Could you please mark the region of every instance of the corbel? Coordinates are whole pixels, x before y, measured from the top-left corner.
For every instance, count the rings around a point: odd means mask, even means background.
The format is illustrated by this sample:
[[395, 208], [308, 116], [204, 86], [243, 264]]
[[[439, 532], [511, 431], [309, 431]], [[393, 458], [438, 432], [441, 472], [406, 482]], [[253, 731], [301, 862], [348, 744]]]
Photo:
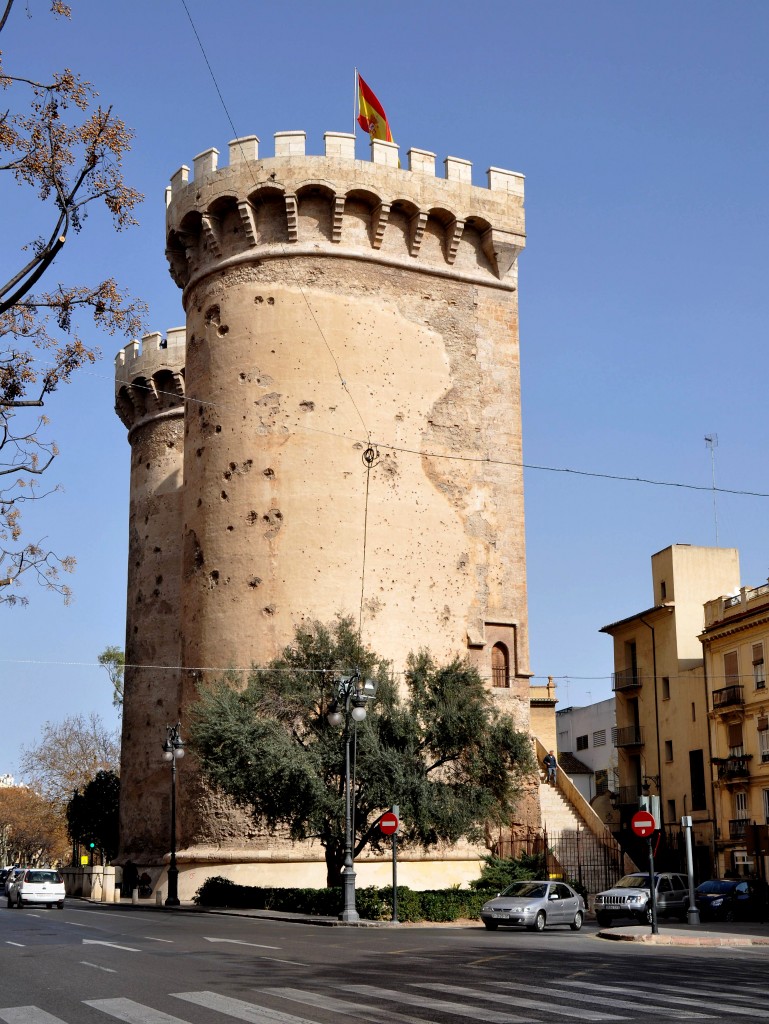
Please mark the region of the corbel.
[[208, 213], [203, 213], [201, 217], [202, 232], [206, 243], [211, 253], [216, 257], [221, 257], [220, 236], [221, 225], [219, 220]]
[[447, 227], [446, 232], [446, 259], [449, 264], [454, 264], [465, 223], [463, 220], [454, 219]]
[[288, 193], [284, 195], [287, 223], [288, 240], [295, 243], [298, 239], [298, 206], [297, 199], [295, 194]]
[[412, 257], [418, 256], [427, 222], [428, 217], [426, 213], [418, 212], [410, 219], [410, 241], [409, 250]]
[[389, 219], [391, 204], [387, 203], [380, 203], [372, 212], [371, 228], [372, 234], [372, 246], [375, 250], [380, 248]]
[[523, 247], [521, 243], [520, 236], [492, 228], [488, 228], [481, 236], [482, 249], [500, 279], [504, 279], [510, 274]]
[[343, 221], [343, 217], [345, 205], [345, 196], [335, 196], [333, 210], [332, 238], [332, 242], [337, 243], [341, 241]]
[[241, 200], [237, 204], [245, 236], [250, 246], [257, 246], [257, 233], [256, 218], [254, 208], [248, 200]]

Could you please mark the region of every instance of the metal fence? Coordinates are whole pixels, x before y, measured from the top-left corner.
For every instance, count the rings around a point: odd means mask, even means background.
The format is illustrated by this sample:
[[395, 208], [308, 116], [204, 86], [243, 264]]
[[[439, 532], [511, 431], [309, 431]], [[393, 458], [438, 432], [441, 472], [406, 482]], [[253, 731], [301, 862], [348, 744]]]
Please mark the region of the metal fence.
[[623, 854], [607, 832], [607, 843], [603, 843], [587, 829], [564, 830], [559, 832], [543, 829], [500, 833], [492, 847], [494, 855], [502, 858], [517, 859], [524, 855], [542, 857], [548, 877], [561, 877], [566, 881], [576, 882], [591, 894], [610, 888], [624, 873]]

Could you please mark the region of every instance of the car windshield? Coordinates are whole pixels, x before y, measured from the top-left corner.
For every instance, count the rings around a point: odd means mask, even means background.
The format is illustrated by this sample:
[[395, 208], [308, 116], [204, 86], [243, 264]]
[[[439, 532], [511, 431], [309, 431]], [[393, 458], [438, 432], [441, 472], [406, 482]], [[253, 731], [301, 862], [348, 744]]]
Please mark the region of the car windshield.
[[736, 883], [725, 880], [711, 880], [705, 882], [698, 886], [697, 892], [701, 893], [716, 894], [723, 894], [731, 892]]
[[526, 882], [516, 882], [506, 888], [501, 894], [504, 896], [513, 896], [521, 898], [534, 899], [542, 899], [546, 897], [547, 891], [547, 884], [528, 881]]
[[33, 870], [35, 871], [28, 871], [25, 880], [31, 883], [56, 883], [60, 881], [60, 877], [57, 871]]
[[615, 888], [637, 888], [650, 889], [648, 873], [647, 875], [627, 875], [620, 879], [616, 884]]

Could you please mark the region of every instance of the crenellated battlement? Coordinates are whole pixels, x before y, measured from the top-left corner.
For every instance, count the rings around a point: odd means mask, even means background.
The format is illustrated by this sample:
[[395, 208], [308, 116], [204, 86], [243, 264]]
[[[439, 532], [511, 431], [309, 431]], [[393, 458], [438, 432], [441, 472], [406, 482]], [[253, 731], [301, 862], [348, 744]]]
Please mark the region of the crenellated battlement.
[[516, 260], [525, 243], [524, 175], [492, 166], [487, 172], [488, 188], [472, 185], [472, 163], [454, 156], [444, 159], [444, 177], [436, 177], [436, 154], [412, 147], [408, 152], [408, 168], [400, 168], [398, 144], [371, 139], [369, 161], [356, 160], [354, 134], [325, 132], [325, 153], [321, 156], [307, 155], [305, 131], [276, 132], [273, 157], [260, 157], [258, 136], [251, 135], [229, 142], [229, 166], [218, 167], [219, 151], [213, 147], [194, 156], [192, 170], [185, 164], [175, 172], [166, 191], [167, 219], [167, 254], [173, 279], [183, 289], [221, 264], [284, 257], [286, 245], [299, 255], [305, 245], [313, 254], [363, 259], [513, 290], [516, 283]]
[[118, 415], [129, 430], [138, 424], [161, 413], [174, 412], [182, 415], [184, 395], [184, 371], [186, 348], [186, 327], [170, 328], [165, 338], [158, 332], [143, 335], [141, 341], [135, 339], [118, 352], [115, 359], [115, 408]]

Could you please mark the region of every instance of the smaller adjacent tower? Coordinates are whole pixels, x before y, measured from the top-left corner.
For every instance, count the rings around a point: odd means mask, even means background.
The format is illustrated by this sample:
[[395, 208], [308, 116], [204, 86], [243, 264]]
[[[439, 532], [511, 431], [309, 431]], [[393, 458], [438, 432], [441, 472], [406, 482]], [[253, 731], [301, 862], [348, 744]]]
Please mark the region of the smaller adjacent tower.
[[166, 724], [176, 722], [180, 712], [179, 688], [180, 642], [180, 546], [183, 467], [185, 330], [169, 330], [165, 341], [160, 334], [148, 334], [119, 352], [115, 367], [116, 412], [128, 430], [131, 458], [127, 611], [121, 768], [121, 828], [123, 855], [141, 863], [168, 850], [170, 789], [161, 753]]

